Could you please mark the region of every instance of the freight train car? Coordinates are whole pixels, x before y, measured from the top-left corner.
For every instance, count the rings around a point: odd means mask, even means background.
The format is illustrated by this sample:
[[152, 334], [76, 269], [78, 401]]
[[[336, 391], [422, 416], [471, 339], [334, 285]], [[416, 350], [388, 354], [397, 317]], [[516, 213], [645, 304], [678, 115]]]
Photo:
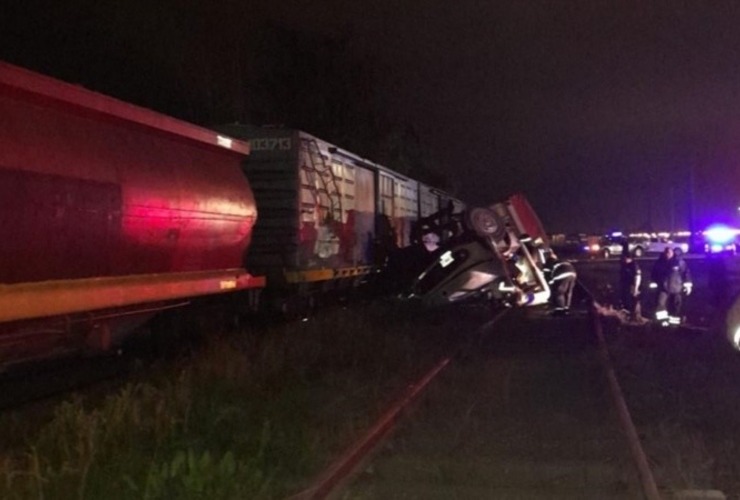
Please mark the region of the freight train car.
[[243, 258], [258, 214], [250, 187], [239, 166], [248, 152], [248, 144], [181, 121], [7, 64], [0, 63], [0, 364], [85, 344], [105, 348], [115, 344], [128, 327], [155, 311], [181, 304], [192, 297], [241, 290], [256, 290], [264, 285], [264, 278], [252, 276], [243, 266]]
[[394, 253], [415, 243], [415, 226], [419, 219], [430, 215], [451, 204], [457, 212], [464, 210], [464, 203], [451, 195], [368, 160], [302, 131], [282, 128], [262, 128], [235, 124], [217, 128], [228, 135], [249, 141], [252, 153], [244, 162], [244, 169], [254, 191], [260, 212], [248, 258], [250, 270], [268, 277], [268, 289], [284, 308], [304, 307], [325, 292], [354, 286], [383, 268]]

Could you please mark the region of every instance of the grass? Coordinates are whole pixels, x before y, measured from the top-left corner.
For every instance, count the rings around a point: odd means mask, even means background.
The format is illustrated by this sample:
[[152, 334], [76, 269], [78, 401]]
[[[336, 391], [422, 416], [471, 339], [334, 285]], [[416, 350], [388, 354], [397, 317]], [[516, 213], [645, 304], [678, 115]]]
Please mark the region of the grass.
[[[709, 327], [705, 332], [665, 329], [648, 325], [641, 327], [623, 327], [610, 322], [607, 340], [624, 394], [659, 485], [671, 490], [694, 489], [720, 489], [730, 498], [740, 498], [740, 439], [736, 431], [740, 426], [740, 354], [732, 350], [723, 331], [724, 312], [728, 299], [736, 293], [737, 261], [701, 260], [689, 260], [694, 280], [694, 291], [686, 301], [684, 310], [693, 324]], [[618, 267], [616, 263], [603, 262], [596, 265], [584, 265], [579, 268], [579, 273], [601, 304], [615, 304]], [[650, 316], [654, 309], [655, 295], [647, 291], [643, 295], [643, 315]], [[652, 261], [642, 261], [643, 277], [649, 277]]]
[[104, 398], [76, 395], [51, 409], [47, 419], [20, 413], [2, 415], [3, 447], [0, 456], [0, 497], [11, 499], [41, 499], [282, 498], [305, 487], [330, 460], [362, 433], [393, 398], [458, 342], [474, 321], [439, 313], [418, 315], [388, 303], [345, 310], [335, 310], [310, 321], [274, 326], [267, 330], [245, 328], [239, 332], [212, 332], [201, 350], [142, 369], [130, 383]]
[[[485, 311], [453, 315], [440, 312], [419, 314], [388, 303], [335, 311], [309, 321], [274, 326], [267, 330], [247, 327], [238, 332], [212, 332], [200, 350], [141, 369], [131, 382], [104, 398], [79, 394], [51, 408], [47, 414], [18, 412], [0, 416], [0, 499], [156, 499], [163, 498], [262, 499], [283, 498], [299, 491], [366, 428], [414, 380], [463, 339]], [[719, 488], [731, 497], [740, 497], [740, 442], [734, 430], [740, 428], [739, 355], [731, 351], [721, 333], [679, 334], [652, 328], [621, 328], [613, 324], [608, 339], [620, 381], [659, 485], [672, 490]]]
[[740, 497], [740, 466], [735, 459], [740, 453], [740, 443], [735, 431], [740, 427], [740, 394], [737, 390], [737, 382], [740, 378], [740, 356], [732, 351], [719, 329], [713, 329], [703, 333], [669, 330], [654, 326], [620, 329], [612, 331], [609, 341], [621, 385], [652, 466], [657, 483], [671, 490], [694, 489], [719, 489], [732, 498]]

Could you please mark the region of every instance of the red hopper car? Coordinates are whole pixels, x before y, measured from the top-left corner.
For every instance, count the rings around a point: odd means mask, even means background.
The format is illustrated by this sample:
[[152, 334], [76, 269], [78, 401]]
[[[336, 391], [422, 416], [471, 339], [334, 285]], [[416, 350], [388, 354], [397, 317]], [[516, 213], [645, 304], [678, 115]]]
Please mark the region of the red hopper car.
[[144, 312], [160, 310], [189, 297], [264, 286], [264, 279], [251, 276], [242, 266], [257, 214], [254, 197], [240, 166], [249, 149], [248, 144], [127, 103], [0, 62], [0, 326], [0, 364], [10, 357], [19, 357], [34, 344], [46, 344], [48, 349], [68, 342], [71, 336], [104, 348], [116, 342], [119, 326]]

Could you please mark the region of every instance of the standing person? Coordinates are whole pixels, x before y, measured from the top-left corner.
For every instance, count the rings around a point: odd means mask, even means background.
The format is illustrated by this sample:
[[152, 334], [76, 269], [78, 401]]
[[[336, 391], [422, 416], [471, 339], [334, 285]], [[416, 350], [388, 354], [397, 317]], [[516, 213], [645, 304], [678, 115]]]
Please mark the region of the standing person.
[[543, 270], [552, 294], [553, 314], [558, 316], [568, 314], [571, 304], [573, 291], [575, 286], [577, 276], [575, 268], [572, 263], [566, 260], [559, 260], [554, 252], [550, 251], [548, 256], [545, 262]]
[[641, 314], [640, 292], [640, 288], [642, 277], [640, 266], [629, 251], [625, 248], [622, 255], [620, 270], [620, 289], [621, 303], [624, 309], [628, 311], [630, 321], [637, 322], [645, 321]]
[[655, 315], [656, 319], [662, 326], [677, 325], [681, 324], [682, 293], [690, 294], [692, 289], [692, 283], [689, 269], [685, 261], [680, 255], [676, 255], [672, 248], [668, 247], [664, 251], [654, 265], [651, 276], [651, 288], [656, 288], [658, 292], [656, 311]]

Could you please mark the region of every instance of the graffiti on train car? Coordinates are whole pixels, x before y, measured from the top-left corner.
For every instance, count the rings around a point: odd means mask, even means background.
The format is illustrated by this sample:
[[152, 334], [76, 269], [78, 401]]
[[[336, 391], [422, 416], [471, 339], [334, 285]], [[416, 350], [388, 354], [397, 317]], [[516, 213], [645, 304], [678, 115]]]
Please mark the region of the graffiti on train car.
[[461, 208], [464, 204], [449, 194], [402, 175], [386, 167], [302, 131], [282, 128], [263, 128], [235, 124], [219, 129], [256, 146], [244, 164], [244, 170], [254, 191], [259, 209], [260, 218], [248, 256], [247, 267], [265, 275], [274, 284], [284, 278], [289, 283], [312, 281], [325, 288], [326, 281], [337, 275], [352, 276], [375, 273], [387, 266], [395, 254], [414, 245], [414, 228], [421, 218], [437, 211], [448, 201]]

